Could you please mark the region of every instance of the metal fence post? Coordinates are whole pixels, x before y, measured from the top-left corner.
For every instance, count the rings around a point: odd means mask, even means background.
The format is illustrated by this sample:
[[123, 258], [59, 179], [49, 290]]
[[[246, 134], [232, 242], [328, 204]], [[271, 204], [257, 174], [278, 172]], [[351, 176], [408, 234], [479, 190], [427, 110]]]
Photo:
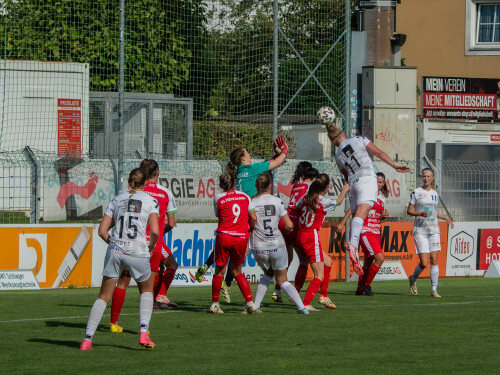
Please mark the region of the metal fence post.
[[[278, 134], [278, 115], [279, 85], [278, 79], [279, 69], [279, 29], [278, 14], [279, 16], [278, 0], [273, 0], [273, 140], [275, 140]], [[276, 170], [272, 170], [273, 180], [273, 192], [276, 196], [278, 194], [277, 189], [277, 175]]]
[[[350, 105], [350, 90], [351, 84], [350, 77], [351, 79], [350, 63], [351, 43], [350, 20], [350, 13], [351, 7], [350, 0], [345, 0], [345, 8], [346, 28], [347, 32], [345, 38], [345, 63], [346, 71], [345, 94], [344, 92], [345, 100], [345, 110], [343, 117], [345, 120], [345, 132], [349, 138], [351, 136]], [[350, 264], [347, 250], [346, 248], [344, 253], [345, 259], [345, 281], [350, 282]], [[349, 241], [351, 218], [349, 218], [346, 223], [345, 228], [345, 233], [346, 241]], [[348, 195], [345, 200], [345, 213], [350, 209]]]
[[30, 224], [39, 224], [40, 216], [40, 166], [34, 153], [29, 146], [24, 147], [24, 152], [31, 165], [30, 193]]
[[442, 184], [442, 142], [439, 140], [437, 140], [435, 145], [436, 149], [436, 157], [435, 164], [436, 168], [435, 177], [436, 186], [438, 189], [442, 189], [441, 182]]
[[124, 156], [124, 141], [125, 137], [124, 130], [124, 66], [125, 22], [125, 0], [120, 0], [119, 5], [120, 5], [119, 16], [119, 136], [118, 159], [118, 179], [115, 189], [115, 193], [118, 194], [123, 188]]

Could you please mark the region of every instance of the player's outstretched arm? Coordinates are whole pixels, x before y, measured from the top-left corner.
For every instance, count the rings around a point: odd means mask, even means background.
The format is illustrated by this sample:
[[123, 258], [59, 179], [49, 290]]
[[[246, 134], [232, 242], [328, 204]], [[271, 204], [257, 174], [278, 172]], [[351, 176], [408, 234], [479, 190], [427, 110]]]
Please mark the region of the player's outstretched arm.
[[401, 173], [409, 172], [410, 168], [407, 166], [405, 166], [395, 163], [390, 156], [380, 149], [374, 144], [371, 142], [366, 146], [366, 150], [386, 163], [397, 171]]
[[346, 195], [350, 188], [350, 185], [346, 184], [342, 186], [342, 188], [338, 198], [337, 199], [337, 206], [339, 206], [343, 201]]
[[273, 151], [275, 152], [275, 156], [270, 160], [269, 170], [275, 169], [276, 168], [280, 166], [285, 160], [287, 156], [288, 152], [288, 147], [285, 140], [282, 136], [279, 136], [273, 143]]

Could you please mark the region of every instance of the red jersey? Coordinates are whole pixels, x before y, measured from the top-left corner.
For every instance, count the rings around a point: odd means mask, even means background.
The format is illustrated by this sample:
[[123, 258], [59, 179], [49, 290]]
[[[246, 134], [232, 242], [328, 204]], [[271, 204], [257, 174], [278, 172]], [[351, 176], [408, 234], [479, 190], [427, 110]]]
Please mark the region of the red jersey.
[[294, 185], [290, 194], [290, 199], [287, 208], [287, 212], [289, 216], [292, 220], [294, 219], [298, 219], [300, 215], [298, 210], [296, 206], [297, 202], [306, 194], [310, 187], [311, 183], [307, 182], [301, 182]]
[[218, 218], [218, 222], [217, 233], [225, 233], [232, 236], [241, 237], [247, 239], [249, 238], [249, 212], [255, 210], [254, 206], [251, 201], [250, 197], [241, 191], [231, 190], [215, 195], [214, 200], [214, 207], [215, 213]]
[[304, 204], [304, 198], [301, 198], [296, 206], [301, 208], [299, 222], [300, 231], [309, 231], [314, 229], [319, 230], [321, 226], [328, 211], [334, 211], [337, 205], [337, 201], [326, 197], [320, 194], [316, 203], [314, 211], [310, 210], [308, 206]]
[[[176, 204], [173, 195], [170, 190], [152, 181], [148, 181], [145, 186], [144, 191], [149, 195], [157, 200], [159, 205], [159, 237], [156, 245], [154, 250], [161, 249], [163, 241], [166, 213], [173, 213], [177, 212]], [[150, 228], [148, 224], [146, 231], [146, 237], [149, 241], [150, 232]]]
[[384, 209], [385, 199], [383, 195], [379, 193], [377, 197], [377, 201], [372, 207], [363, 223], [362, 233], [369, 232], [376, 234], [380, 234], [381, 226], [381, 220]]

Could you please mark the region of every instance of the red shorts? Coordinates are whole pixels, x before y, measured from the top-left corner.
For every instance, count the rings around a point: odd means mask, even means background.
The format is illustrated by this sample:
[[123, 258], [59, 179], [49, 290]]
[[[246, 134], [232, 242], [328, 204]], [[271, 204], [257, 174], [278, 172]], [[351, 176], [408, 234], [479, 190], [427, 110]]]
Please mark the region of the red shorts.
[[294, 218], [290, 218], [293, 224], [293, 231], [289, 232], [285, 230], [285, 225], [283, 220], [280, 220], [279, 225], [279, 229], [283, 236], [287, 247], [291, 245], [295, 247], [298, 247], [297, 242], [296, 240], [299, 228], [299, 224], [298, 219]]
[[314, 229], [315, 230], [299, 231], [297, 237], [297, 244], [299, 248], [307, 257], [310, 263], [324, 262], [323, 252], [320, 243], [318, 231]]
[[159, 270], [160, 263], [173, 254], [166, 244], [162, 241], [160, 246], [156, 245], [152, 253], [150, 258], [150, 262], [151, 272], [158, 272]]
[[244, 263], [248, 240], [240, 237], [233, 236], [223, 233], [217, 233], [215, 243], [215, 250], [214, 260], [216, 265], [223, 267], [228, 263], [229, 258], [231, 258], [231, 263], [235, 265], [240, 265]]
[[360, 241], [361, 248], [364, 254], [365, 258], [368, 258], [380, 253], [382, 253], [381, 244], [381, 238], [380, 234], [376, 234], [372, 232], [365, 232], [361, 234]]

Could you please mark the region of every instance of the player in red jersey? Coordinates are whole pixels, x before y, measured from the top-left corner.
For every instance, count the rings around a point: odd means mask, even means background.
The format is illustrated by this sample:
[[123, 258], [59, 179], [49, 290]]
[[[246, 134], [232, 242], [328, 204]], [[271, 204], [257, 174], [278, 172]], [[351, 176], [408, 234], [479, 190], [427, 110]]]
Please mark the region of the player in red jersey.
[[[174, 303], [169, 301], [166, 297], [166, 291], [171, 283], [178, 266], [170, 250], [166, 245], [163, 240], [164, 233], [168, 232], [176, 225], [175, 214], [177, 210], [174, 198], [171, 191], [162, 186], [157, 184], [159, 173], [159, 165], [154, 159], [145, 159], [141, 162], [140, 166], [146, 173], [148, 179], [144, 191], [158, 201], [159, 205], [159, 221], [160, 235], [151, 255], [150, 260], [151, 271], [155, 278], [154, 296], [154, 308], [172, 308], [178, 306]], [[111, 310], [110, 325], [110, 331], [114, 333], [119, 333], [124, 330], [117, 323], [124, 301], [127, 288], [131, 280], [129, 272], [125, 269], [119, 279], [113, 295]], [[158, 273], [161, 263], [167, 268], [161, 278]], [[163, 284], [165, 291], [164, 296], [158, 295]], [[149, 239], [149, 226], [146, 230], [147, 239]], [[165, 217], [167, 221], [165, 224]]]
[[[299, 212], [296, 207], [296, 203], [307, 193], [310, 185], [319, 174], [316, 168], [313, 168], [311, 163], [306, 161], [301, 161], [297, 166], [290, 182], [293, 186], [290, 195], [290, 199], [287, 208], [287, 212], [293, 224], [293, 231], [289, 232], [285, 230], [284, 222], [281, 220], [279, 224], [279, 228], [285, 240], [289, 258], [289, 265], [292, 261], [294, 248], [299, 260], [299, 265], [295, 277], [295, 287], [299, 293], [306, 279], [308, 263], [307, 257], [300, 251], [296, 241], [297, 234], [299, 229]], [[282, 302], [280, 289], [276, 288], [271, 298], [277, 302]]]
[[[316, 168], [313, 168], [309, 162], [301, 162], [297, 168], [291, 181], [293, 187], [290, 196], [290, 200], [287, 208], [288, 214], [294, 225], [294, 231], [287, 234], [286, 240], [288, 240], [295, 250], [299, 259], [299, 266], [296, 273], [294, 284], [299, 293], [304, 283], [306, 278], [309, 261], [302, 251], [300, 251], [297, 242], [297, 236], [299, 228], [299, 219], [300, 213], [297, 209], [296, 205], [299, 200], [306, 195], [311, 184], [319, 174]], [[299, 168], [301, 163], [308, 163]]]
[[219, 177], [219, 185], [223, 192], [214, 196], [214, 206], [215, 214], [218, 218], [218, 226], [216, 231], [215, 248], [215, 262], [216, 266], [212, 283], [212, 304], [209, 310], [215, 314], [219, 314], [223, 312], [219, 305], [219, 297], [223, 280], [223, 277], [230, 257], [229, 267], [232, 273], [237, 282], [241, 292], [246, 301], [245, 310], [248, 313], [253, 313], [256, 309], [254, 305], [249, 283], [244, 274], [240, 273], [244, 262], [247, 246], [250, 234], [257, 220], [254, 207], [249, 196], [242, 192], [235, 190], [236, 181], [234, 175], [226, 172]]
[[335, 200], [325, 197], [328, 192], [330, 181], [329, 175], [324, 174], [320, 174], [311, 185], [306, 195], [300, 199], [297, 205], [301, 213], [299, 220], [299, 232], [297, 236], [297, 243], [308, 259], [314, 274], [314, 277], [307, 290], [304, 300], [304, 304], [309, 311], [318, 311], [310, 305], [320, 286], [321, 290], [320, 303], [329, 308], [335, 309], [336, 307], [327, 296], [327, 292], [330, 279], [331, 258], [328, 256], [330, 266], [325, 266], [325, 257], [322, 250], [318, 232], [328, 211], [332, 211], [343, 202], [346, 194], [349, 189], [349, 185], [344, 185], [341, 190], [339, 197]]
[[[389, 216], [388, 211], [384, 208], [385, 200], [388, 197], [389, 193], [386, 183], [386, 179], [384, 173], [378, 172], [377, 177], [378, 194], [376, 203], [372, 207], [364, 221], [360, 239], [361, 247], [365, 257], [363, 265], [363, 274], [359, 279], [355, 295], [362, 295], [373, 296], [373, 292], [371, 289], [371, 284], [377, 273], [384, 261], [384, 255], [381, 246], [381, 221]], [[342, 231], [348, 218], [351, 214], [350, 208], [344, 217], [337, 227], [337, 231]]]

